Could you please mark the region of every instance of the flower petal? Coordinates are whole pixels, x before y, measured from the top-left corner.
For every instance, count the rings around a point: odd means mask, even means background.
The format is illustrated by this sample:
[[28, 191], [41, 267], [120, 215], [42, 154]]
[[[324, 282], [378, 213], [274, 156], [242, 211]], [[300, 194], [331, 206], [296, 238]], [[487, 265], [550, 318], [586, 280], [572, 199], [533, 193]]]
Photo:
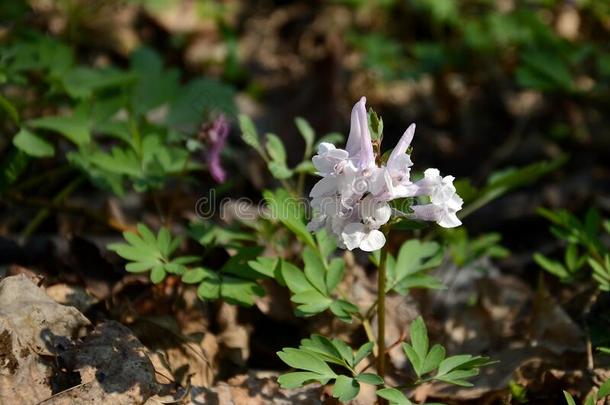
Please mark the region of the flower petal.
[[343, 243], [344, 243], [348, 250], [352, 250], [360, 246], [362, 241], [366, 235], [365, 232], [365, 226], [360, 223], [351, 223], [346, 225], [341, 233], [341, 239]]
[[366, 111], [366, 98], [362, 97], [358, 104], [358, 119], [360, 127], [361, 137], [360, 155], [359, 158], [359, 168], [363, 169], [375, 166], [375, 160], [372, 142], [368, 124], [368, 117]]
[[440, 208], [434, 204], [425, 204], [421, 205], [410, 206], [413, 212], [412, 217], [417, 220], [430, 221], [436, 221], [439, 215]]
[[375, 251], [380, 249], [385, 245], [386, 239], [384, 235], [381, 231], [377, 230], [371, 230], [363, 239], [360, 244], [360, 249], [364, 251], [370, 252]]
[[328, 196], [336, 193], [337, 189], [337, 179], [334, 177], [324, 177], [317, 182], [313, 187], [310, 192], [310, 197], [314, 198], [324, 196]]
[[442, 227], [447, 228], [453, 228], [461, 225], [462, 223], [457, 216], [455, 212], [446, 212], [441, 215], [441, 217], [437, 223]]
[[318, 155], [322, 155], [327, 153], [332, 150], [335, 150], [336, 148], [334, 144], [327, 142], [321, 142], [318, 146]]
[[373, 228], [378, 228], [389, 221], [392, 211], [390, 206], [387, 202], [375, 200], [371, 194], [363, 199], [360, 205], [360, 213], [362, 221], [370, 227]]
[[407, 150], [411, 143], [414, 136], [416, 126], [413, 122], [407, 129], [403, 134], [396, 146], [391, 153], [387, 163], [389, 167], [393, 165], [398, 158], [406, 154]]
[[354, 156], [360, 151], [361, 143], [361, 127], [359, 121], [359, 105], [362, 101], [362, 99], [366, 100], [364, 97], [354, 105], [352, 109], [350, 123], [350, 130], [348, 138], [345, 149], [347, 150], [350, 156]]

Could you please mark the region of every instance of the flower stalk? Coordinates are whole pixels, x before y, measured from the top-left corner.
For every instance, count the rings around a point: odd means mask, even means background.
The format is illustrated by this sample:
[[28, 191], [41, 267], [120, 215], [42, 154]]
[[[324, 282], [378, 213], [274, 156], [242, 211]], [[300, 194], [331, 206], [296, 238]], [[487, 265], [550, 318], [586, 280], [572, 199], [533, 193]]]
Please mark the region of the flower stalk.
[[377, 355], [377, 373], [381, 378], [385, 378], [385, 309], [386, 287], [386, 273], [387, 249], [383, 248], [381, 251], [380, 261], [378, 269], [378, 278], [377, 321], [378, 325], [377, 342], [377, 346], [378, 350]]

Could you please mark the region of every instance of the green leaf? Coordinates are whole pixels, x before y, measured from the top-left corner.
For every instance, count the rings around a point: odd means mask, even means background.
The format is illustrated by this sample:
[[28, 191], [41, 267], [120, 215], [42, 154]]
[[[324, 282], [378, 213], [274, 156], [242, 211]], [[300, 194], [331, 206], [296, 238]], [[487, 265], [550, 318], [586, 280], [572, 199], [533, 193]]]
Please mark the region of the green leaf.
[[411, 323], [410, 327], [410, 331], [411, 343], [413, 348], [417, 354], [419, 359], [422, 360], [426, 358], [428, 351], [429, 346], [429, 342], [427, 333], [427, 329], [423, 320], [421, 316]]
[[293, 348], [284, 348], [283, 350], [277, 353], [281, 360], [291, 367], [297, 369], [309, 371], [319, 374], [324, 377], [332, 378], [336, 377], [336, 375], [325, 362], [321, 360], [315, 355], [306, 351]]
[[256, 297], [263, 296], [265, 292], [263, 288], [255, 282], [250, 280], [246, 280], [241, 278], [223, 275], [221, 279], [220, 292], [221, 297], [229, 303], [245, 306], [250, 306], [254, 304]]
[[291, 263], [281, 259], [281, 273], [284, 280], [290, 291], [294, 293], [298, 293], [306, 291], [313, 290], [313, 286], [309, 282], [302, 271]]
[[422, 375], [422, 360], [417, 353], [413, 347], [407, 343], [403, 342], [402, 345], [403, 350], [417, 375], [420, 376]]
[[349, 366], [353, 367], [354, 358], [354, 354], [351, 348], [346, 343], [339, 339], [336, 338], [331, 341], [333, 345], [337, 350], [340, 354], [342, 359], [344, 359]]
[[311, 175], [315, 174], [317, 170], [311, 161], [303, 161], [293, 168], [292, 171], [295, 173], [302, 173], [311, 174]]
[[179, 88], [176, 92], [176, 96], [172, 101], [166, 119], [165, 124], [173, 129], [186, 134], [195, 134], [201, 124], [202, 117], [211, 115], [212, 113], [223, 112], [230, 116], [236, 113], [236, 107], [234, 101], [235, 91], [231, 86], [213, 79], [207, 78], [200, 78], [191, 81]]
[[259, 152], [261, 155], [265, 156], [264, 152], [260, 143], [259, 137], [255, 126], [251, 119], [245, 115], [239, 115], [238, 119], [239, 121], [240, 128], [242, 132], [242, 139], [245, 143], [249, 145]]
[[376, 393], [379, 397], [383, 398], [389, 401], [391, 405], [414, 405], [403, 393], [396, 389], [392, 388], [382, 388], [384, 389], [377, 390]]
[[165, 278], [166, 274], [164, 267], [161, 265], [156, 265], [152, 270], [150, 274], [150, 278], [152, 282], [156, 284], [161, 282]]
[[261, 278], [259, 274], [251, 269], [248, 262], [258, 257], [262, 251], [262, 247], [257, 247], [253, 246], [251, 247], [243, 247], [239, 249], [237, 253], [229, 258], [224, 264], [221, 269], [221, 272], [231, 274], [245, 279], [254, 280]]
[[163, 255], [164, 256], [168, 257], [171, 253], [170, 250], [169, 252], [171, 240], [171, 236], [168, 230], [164, 228], [160, 228], [158, 232], [157, 237], [157, 247], [158, 245], [160, 251]]
[[221, 283], [219, 278], [217, 274], [215, 274], [211, 277], [205, 278], [200, 284], [197, 290], [197, 294], [200, 299], [205, 300], [215, 300], [220, 298], [220, 291]]
[[430, 258], [439, 253], [440, 247], [438, 243], [432, 242], [425, 242], [423, 243], [416, 239], [411, 239], [402, 245], [399, 251], [395, 266], [397, 278], [399, 280], [406, 276], [414, 273], [425, 268], [429, 265], [425, 259]]
[[129, 245], [123, 244], [113, 244], [108, 246], [109, 250], [114, 250], [118, 255], [128, 260], [136, 262], [146, 262], [144, 263], [152, 262], [158, 264], [162, 264], [158, 257], [154, 256], [154, 252], [147, 250], [140, 249]]
[[85, 117], [75, 115], [73, 116], [54, 116], [44, 117], [28, 121], [28, 126], [35, 128], [40, 128], [60, 133], [77, 145], [83, 145], [90, 142], [91, 138], [90, 131], [90, 126]]
[[305, 275], [310, 283], [321, 293], [324, 295], [328, 295], [327, 287], [325, 282], [326, 272], [325, 266], [317, 254], [311, 248], [305, 248], [303, 252], [304, 270]]
[[443, 381], [458, 385], [467, 386], [470, 384], [461, 380], [478, 374], [478, 368], [485, 365], [490, 364], [489, 359], [484, 357], [474, 357], [470, 355], [457, 355], [444, 359], [440, 364], [437, 373], [433, 378]]
[[536, 263], [548, 272], [558, 277], [563, 280], [569, 278], [570, 275], [563, 265], [560, 262], [552, 260], [543, 255], [539, 253], [535, 253], [533, 257]]
[[363, 373], [361, 374], [360, 374], [355, 377], [357, 381], [368, 384], [373, 385], [379, 385], [384, 384], [384, 380], [378, 375], [374, 373]]
[[133, 272], [137, 273], [151, 270], [150, 278], [155, 283], [162, 281], [165, 277], [167, 273], [182, 275], [186, 270], [185, 264], [191, 263], [198, 260], [198, 258], [186, 256], [177, 258], [172, 260], [170, 256], [177, 245], [178, 239], [173, 239], [167, 229], [161, 228], [156, 237], [148, 227], [141, 223], [137, 225], [138, 234], [131, 232], [123, 232], [123, 238], [129, 243], [116, 243], [108, 245], [107, 248], [114, 251], [120, 256], [129, 261], [125, 267], [128, 272]]
[[107, 88], [114, 87], [123, 87], [133, 81], [136, 78], [130, 73], [114, 69], [96, 69], [80, 66], [71, 68], [62, 78], [62, 82], [67, 94], [71, 97], [81, 99], [90, 98], [94, 92]]
[[332, 304], [333, 300], [323, 295], [316, 290], [308, 290], [310, 291], [305, 291], [294, 294], [290, 299], [294, 302], [300, 304], [297, 308], [300, 311], [306, 316], [310, 316], [324, 311]]
[[352, 378], [348, 377], [344, 375], [337, 376], [335, 384], [332, 392], [332, 396], [336, 398], [342, 402], [346, 402], [350, 401], [358, 395], [360, 388], [359, 382]]
[[563, 391], [564, 397], [568, 405], [576, 405], [576, 403], [574, 399], [570, 393], [564, 390]]
[[304, 222], [304, 206], [297, 203], [291, 195], [285, 190], [280, 188], [274, 192], [267, 190], [262, 193], [269, 207], [271, 219], [277, 219], [293, 233], [303, 242], [315, 251], [316, 249], [316, 244], [311, 234], [308, 230]]
[[607, 379], [600, 387], [597, 396], [598, 399], [602, 399], [605, 397], [610, 395], [610, 379]]
[[320, 335], [314, 334], [307, 338], [301, 341], [300, 349], [312, 352], [318, 357], [324, 361], [329, 363], [333, 363], [338, 365], [345, 366], [345, 359], [338, 347], [329, 339]]
[[423, 272], [439, 265], [442, 260], [442, 251], [437, 243], [433, 242], [425, 242], [423, 243], [416, 239], [412, 239], [402, 245], [395, 263], [392, 267], [390, 257], [388, 257], [388, 277], [387, 290], [393, 289], [399, 293], [403, 294], [407, 292], [409, 287], [420, 287], [441, 288], [442, 284], [432, 277], [423, 273]]
[[[317, 250], [320, 254], [321, 258], [324, 260], [329, 256], [336, 250], [337, 246], [335, 237], [329, 234], [326, 230], [323, 229], [317, 232], [316, 232], [315, 236], [318, 248]], [[342, 261], [339, 257], [333, 260], [338, 260]]]
[[354, 358], [354, 363], [355, 365], [359, 364], [362, 360], [369, 356], [372, 351], [374, 344], [373, 342], [368, 342], [364, 344], [356, 351]]
[[508, 168], [494, 173], [488, 180], [487, 184], [480, 192], [477, 198], [478, 202], [473, 202], [473, 205], [482, 206], [506, 193], [508, 191], [535, 181], [544, 175], [557, 169], [563, 165], [567, 160], [567, 156], [563, 155], [555, 159], [546, 161], [542, 161], [519, 168]]
[[27, 167], [31, 159], [28, 154], [15, 147], [13, 147], [3, 155], [2, 163], [0, 163], [0, 193], [3, 192], [16, 182]]
[[164, 267], [165, 271], [172, 274], [182, 275], [186, 270], [185, 266], [178, 263], [172, 262], [171, 263], [167, 263]]
[[307, 159], [311, 153], [315, 139], [315, 133], [313, 129], [306, 120], [300, 117], [295, 118], [295, 123], [300, 133], [304, 139], [306, 146], [304, 155]]
[[[174, 258], [172, 259], [172, 263], [180, 264], [181, 265], [185, 265], [195, 263], [200, 261], [202, 259], [198, 256], [179, 256], [181, 257]], [[180, 240], [178, 239], [180, 238], [176, 238], [173, 242]], [[170, 248], [170, 252], [173, 252], [173, 250], [171, 246]]]
[[266, 149], [269, 156], [273, 161], [280, 163], [285, 163], [286, 159], [286, 152], [282, 141], [277, 135], [273, 134], [266, 134]]
[[569, 245], [565, 252], [565, 256], [564, 258], [566, 265], [570, 272], [573, 272], [577, 270], [578, 262], [578, 249], [576, 245], [574, 244], [569, 244]]
[[426, 356], [421, 367], [420, 371], [422, 375], [432, 371], [438, 367], [440, 363], [444, 360], [445, 356], [445, 348], [439, 344], [435, 344], [430, 350]]
[[352, 323], [352, 316], [358, 313], [358, 307], [355, 305], [347, 301], [342, 299], [334, 300], [330, 306], [330, 311], [342, 321], [348, 323]]
[[531, 49], [522, 53], [521, 63], [517, 69], [516, 74], [517, 81], [521, 86], [528, 87], [543, 91], [551, 91], [555, 90], [570, 91], [573, 87], [573, 79], [567, 64], [558, 54], [549, 50], [537, 49], [535, 50]]
[[584, 222], [586, 234], [590, 239], [594, 239], [598, 238], [599, 229], [601, 224], [601, 220], [599, 212], [596, 209], [592, 208], [587, 211]]
[[156, 265], [158, 265], [156, 263], [151, 261], [152, 262], [133, 262], [126, 264], [126, 268], [125, 266], [126, 271], [130, 272], [135, 273], [145, 272], [150, 270]]
[[199, 268], [194, 268], [187, 271], [182, 275], [182, 282], [189, 284], [195, 284], [200, 282], [209, 275], [210, 270], [198, 267]]
[[280, 258], [263, 257], [259, 257], [255, 260], [248, 261], [248, 264], [252, 269], [260, 274], [270, 278], [276, 277], [276, 272], [280, 262]]
[[274, 177], [278, 179], [285, 179], [291, 177], [293, 173], [286, 165], [286, 154], [283, 143], [280, 138], [273, 134], [267, 134], [266, 139], [266, 149], [271, 160], [268, 164], [268, 168]]
[[583, 401], [583, 405], [596, 405], [596, 397], [594, 393], [591, 393], [586, 397], [584, 403]]
[[368, 119], [368, 124], [371, 131], [371, 139], [374, 141], [378, 140], [381, 141], [383, 134], [383, 121], [372, 108], [369, 108], [368, 115], [367, 113]]
[[278, 382], [283, 389], [293, 389], [298, 388], [308, 383], [316, 381], [321, 381], [321, 375], [314, 372], [305, 371], [303, 372], [292, 372], [284, 374], [278, 377]]
[[478, 369], [461, 370], [457, 369], [459, 370], [454, 370], [446, 374], [439, 376], [438, 375], [434, 377], [437, 381], [438, 380], [456, 385], [466, 387], [470, 387], [474, 385], [464, 380], [477, 375], [478, 375], [479, 371]]
[[344, 261], [340, 258], [335, 258], [329, 263], [328, 270], [326, 274], [326, 288], [329, 293], [332, 292], [343, 278], [344, 270]]
[[407, 295], [410, 289], [414, 288], [437, 289], [445, 289], [446, 287], [442, 282], [435, 277], [427, 274], [417, 273], [412, 275], [408, 275], [395, 285], [393, 289], [398, 293], [402, 295]]
[[30, 156], [40, 158], [53, 156], [55, 152], [53, 145], [39, 136], [34, 134], [25, 128], [21, 128], [21, 130], [17, 133], [13, 139], [13, 145]]
[[294, 173], [288, 168], [284, 162], [270, 161], [267, 166], [273, 177], [280, 180], [290, 178]]
[[137, 82], [132, 90], [130, 103], [135, 114], [138, 115], [143, 114], [155, 108], [168, 103], [173, 100], [179, 88], [179, 72], [176, 70], [163, 70], [163, 61], [159, 55], [152, 49], [147, 47], [140, 47], [131, 54], [130, 59], [131, 69], [137, 78]]
[[15, 125], [19, 125], [20, 121], [19, 114], [17, 110], [11, 102], [6, 98], [2, 95], [0, 93], [0, 109], [4, 110], [6, 113], [11, 119]]

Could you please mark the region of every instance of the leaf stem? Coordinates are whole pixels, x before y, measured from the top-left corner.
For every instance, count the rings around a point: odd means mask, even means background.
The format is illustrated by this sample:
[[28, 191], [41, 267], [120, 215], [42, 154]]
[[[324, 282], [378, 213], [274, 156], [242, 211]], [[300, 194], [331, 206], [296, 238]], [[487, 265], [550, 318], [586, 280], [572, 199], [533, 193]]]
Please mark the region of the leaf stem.
[[366, 334], [369, 341], [374, 342], [375, 342], [375, 338], [373, 332], [371, 324], [369, 320], [365, 318], [364, 318], [360, 321], [362, 321], [362, 325], [364, 329]]

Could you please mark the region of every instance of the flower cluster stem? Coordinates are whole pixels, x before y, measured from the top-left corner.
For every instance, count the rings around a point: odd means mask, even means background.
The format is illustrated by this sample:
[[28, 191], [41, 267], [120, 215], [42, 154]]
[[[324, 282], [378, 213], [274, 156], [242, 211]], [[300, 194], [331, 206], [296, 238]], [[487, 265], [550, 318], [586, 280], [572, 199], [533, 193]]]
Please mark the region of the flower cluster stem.
[[378, 326], [377, 343], [377, 372], [380, 377], [385, 378], [385, 308], [386, 286], [386, 272], [387, 248], [382, 248], [378, 272], [378, 283], [377, 322]]

